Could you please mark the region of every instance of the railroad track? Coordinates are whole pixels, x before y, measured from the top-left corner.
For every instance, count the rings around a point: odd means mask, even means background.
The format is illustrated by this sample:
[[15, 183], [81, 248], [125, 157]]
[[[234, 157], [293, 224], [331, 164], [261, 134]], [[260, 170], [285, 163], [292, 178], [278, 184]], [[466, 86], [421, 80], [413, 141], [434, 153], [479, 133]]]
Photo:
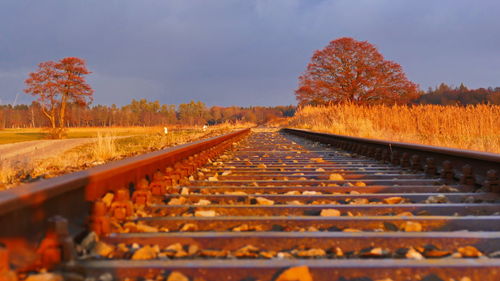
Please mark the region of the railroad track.
[[[499, 185], [500, 157], [496, 155], [338, 136], [289, 129], [279, 132], [246, 130], [176, 148], [106, 165], [83, 172], [30, 185], [0, 196], [0, 221], [2, 228], [0, 239], [6, 246], [0, 248], [0, 272], [8, 267], [5, 256], [10, 253], [10, 263], [18, 268], [22, 276], [45, 267], [64, 273], [65, 279], [114, 280], [250, 280], [395, 280], [462, 280], [500, 280], [500, 208]], [[30, 246], [37, 245], [36, 255], [28, 255]]]

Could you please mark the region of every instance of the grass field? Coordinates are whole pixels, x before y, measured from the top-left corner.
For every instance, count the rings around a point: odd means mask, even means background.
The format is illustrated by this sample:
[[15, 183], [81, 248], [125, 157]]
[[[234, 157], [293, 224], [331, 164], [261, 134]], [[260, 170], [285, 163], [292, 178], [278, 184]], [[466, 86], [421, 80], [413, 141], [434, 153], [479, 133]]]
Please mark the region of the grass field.
[[299, 110], [294, 117], [289, 120], [287, 126], [345, 135], [439, 146], [498, 153], [500, 153], [500, 105], [454, 106], [422, 105], [414, 106], [364, 106], [348, 104], [323, 107], [313, 107], [307, 106]]
[[[112, 161], [177, 145], [188, 142], [223, 134], [232, 130], [254, 126], [254, 124], [246, 123], [232, 124], [227, 123], [209, 127], [206, 131], [199, 127], [184, 127], [170, 128], [169, 133], [165, 135], [162, 127], [136, 127], [114, 128], [73, 128], [68, 130], [68, 138], [95, 138], [95, 142], [81, 145], [55, 156], [36, 161], [30, 160], [20, 163], [13, 163], [6, 161], [0, 161], [0, 190], [12, 187], [28, 180], [54, 177], [59, 175], [84, 169]], [[43, 139], [45, 135], [41, 129], [16, 129], [0, 131], [4, 143]], [[120, 138], [120, 136], [130, 136]]]
[[[89, 127], [87, 128], [71, 128], [67, 129], [67, 138], [95, 138], [100, 133], [111, 133], [116, 136], [122, 136], [144, 134], [148, 134], [155, 130], [157, 133], [163, 132], [163, 128], [159, 127], [121, 127], [103, 128]], [[0, 130], [0, 144], [14, 143], [18, 142], [48, 139], [48, 132], [46, 129], [38, 128], [23, 128], [19, 129], [6, 129]]]

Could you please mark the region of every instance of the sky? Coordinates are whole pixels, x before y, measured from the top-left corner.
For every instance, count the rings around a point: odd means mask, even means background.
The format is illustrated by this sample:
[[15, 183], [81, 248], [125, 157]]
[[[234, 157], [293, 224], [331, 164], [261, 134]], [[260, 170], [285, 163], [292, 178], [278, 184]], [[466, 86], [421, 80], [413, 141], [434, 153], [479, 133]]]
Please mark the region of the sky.
[[168, 104], [176, 104], [199, 100], [209, 105], [236, 106], [264, 105], [268, 106], [296, 104], [294, 90], [297, 86], [297, 78], [304, 70], [313, 52], [324, 47], [332, 40], [342, 37], [349, 37], [374, 44], [385, 58], [401, 64], [409, 79], [420, 85], [423, 90], [443, 82], [454, 85], [464, 84], [472, 88], [500, 86], [500, 0], [418, 0], [141, 0], [0, 0], [0, 104], [15, 103], [30, 103], [32, 98], [22, 91], [29, 72], [34, 71], [40, 62], [74, 56], [85, 59], [92, 73], [87, 78], [94, 91], [94, 104], [127, 104], [133, 99], [146, 98]]

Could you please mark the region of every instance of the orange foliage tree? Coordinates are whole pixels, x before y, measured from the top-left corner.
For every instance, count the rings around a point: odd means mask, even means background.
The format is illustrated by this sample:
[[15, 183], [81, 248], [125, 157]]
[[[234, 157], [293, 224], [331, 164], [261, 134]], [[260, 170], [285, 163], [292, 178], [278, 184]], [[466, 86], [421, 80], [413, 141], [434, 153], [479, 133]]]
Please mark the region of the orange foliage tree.
[[300, 105], [309, 104], [315, 105], [322, 104], [349, 102], [359, 104], [405, 103], [419, 96], [418, 85], [408, 80], [400, 65], [394, 62], [386, 60], [373, 45], [366, 41], [357, 41], [351, 38], [341, 38], [332, 41], [323, 49], [315, 52], [304, 74], [299, 77], [299, 88], [295, 91], [296, 97]]
[[76, 57], [68, 57], [62, 59], [57, 62], [51, 61], [43, 62], [38, 65], [38, 70], [29, 74], [29, 78], [25, 80], [27, 87], [24, 92], [37, 97], [37, 101], [41, 104], [41, 112], [50, 120], [53, 136], [61, 138], [65, 125], [65, 117], [67, 104], [72, 103], [83, 106], [88, 104], [92, 101], [93, 89], [86, 83], [85, 76], [91, 73], [87, 68], [84, 60]]

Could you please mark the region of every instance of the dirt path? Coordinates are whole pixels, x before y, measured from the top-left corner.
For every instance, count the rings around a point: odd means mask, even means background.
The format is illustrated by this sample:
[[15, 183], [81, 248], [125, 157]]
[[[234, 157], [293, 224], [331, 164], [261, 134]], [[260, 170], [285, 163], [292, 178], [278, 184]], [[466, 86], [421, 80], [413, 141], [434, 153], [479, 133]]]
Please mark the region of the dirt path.
[[[30, 141], [0, 145], [0, 161], [8, 161], [11, 163], [23, 163], [46, 158], [52, 157], [78, 146], [96, 141], [96, 138], [73, 138], [75, 139], [52, 140], [42, 140]], [[128, 136], [118, 136], [120, 137], [115, 137], [116, 139], [130, 137]]]
[[12, 163], [19, 162], [26, 162], [55, 156], [77, 146], [95, 141], [95, 138], [74, 138], [76, 139], [52, 140], [40, 140], [0, 145], [0, 161], [8, 161]]

